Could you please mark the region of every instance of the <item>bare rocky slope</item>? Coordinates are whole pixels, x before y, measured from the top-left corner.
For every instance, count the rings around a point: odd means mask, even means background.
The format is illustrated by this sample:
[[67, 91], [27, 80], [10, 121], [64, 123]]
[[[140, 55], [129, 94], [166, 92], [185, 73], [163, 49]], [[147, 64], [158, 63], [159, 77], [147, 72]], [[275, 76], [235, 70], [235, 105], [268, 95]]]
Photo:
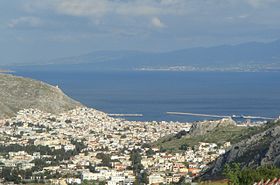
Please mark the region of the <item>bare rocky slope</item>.
[[171, 150], [175, 150], [180, 149], [183, 145], [192, 147], [192, 146], [196, 145], [200, 142], [211, 142], [219, 144], [223, 144], [228, 141], [233, 142], [240, 139], [244, 133], [246, 133], [250, 130], [245, 127], [239, 127], [235, 121], [230, 118], [223, 118], [225, 119], [209, 121], [193, 122], [192, 126], [188, 132], [184, 131], [180, 131], [177, 135], [171, 135], [164, 137], [160, 139], [153, 144], [164, 149]]
[[267, 165], [272, 165], [280, 167], [280, 122], [279, 120], [271, 122], [261, 128], [254, 134], [233, 145], [225, 154], [220, 157], [215, 161], [207, 172], [203, 176], [202, 174], [202, 179], [217, 179], [222, 177], [222, 172], [225, 164], [235, 163], [239, 163], [243, 167], [249, 167], [256, 168], [260, 166]]
[[229, 127], [236, 126], [236, 122], [233, 119], [229, 118], [224, 118], [224, 119], [213, 121], [205, 121], [197, 122], [193, 123], [191, 128], [190, 129], [188, 134], [187, 137], [192, 137], [200, 135], [204, 135], [218, 128], [225, 127]]
[[58, 88], [39, 81], [21, 77], [17, 77], [12, 75], [4, 74], [0, 74], [0, 119], [10, 117], [16, 114], [20, 110], [28, 108], [34, 108], [38, 109], [42, 111], [53, 113], [59, 113], [65, 111], [70, 110], [78, 106], [82, 106], [80, 103], [70, 98], [66, 95]]

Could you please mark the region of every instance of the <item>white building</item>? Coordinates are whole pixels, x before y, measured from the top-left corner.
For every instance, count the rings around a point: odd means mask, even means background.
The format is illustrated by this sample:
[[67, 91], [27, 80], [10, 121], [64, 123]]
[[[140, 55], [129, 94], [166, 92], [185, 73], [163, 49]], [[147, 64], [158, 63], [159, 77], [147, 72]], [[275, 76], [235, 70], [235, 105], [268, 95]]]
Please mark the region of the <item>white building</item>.
[[149, 176], [149, 184], [157, 184], [164, 183], [164, 179], [161, 175], [155, 174], [153, 174]]
[[81, 179], [77, 178], [68, 178], [67, 180], [66, 178], [66, 183], [69, 184], [81, 184], [82, 183]]

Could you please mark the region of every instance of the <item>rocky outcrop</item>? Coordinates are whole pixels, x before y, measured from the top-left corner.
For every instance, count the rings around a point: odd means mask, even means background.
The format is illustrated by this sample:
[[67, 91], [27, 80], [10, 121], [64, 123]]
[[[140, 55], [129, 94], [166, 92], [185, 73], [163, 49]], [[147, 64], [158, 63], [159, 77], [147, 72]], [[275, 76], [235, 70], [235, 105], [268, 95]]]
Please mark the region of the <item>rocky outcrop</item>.
[[230, 150], [216, 160], [212, 165], [208, 171], [204, 174], [202, 176], [203, 179], [210, 179], [217, 178], [221, 175], [223, 168], [225, 164], [235, 163], [239, 163], [243, 167], [250, 167], [255, 168], [262, 165], [273, 165], [280, 166], [280, 122], [278, 121], [272, 123], [268, 123], [267, 129], [248, 138], [232, 146]]
[[214, 130], [215, 129], [220, 128], [218, 127], [223, 127], [236, 126], [236, 122], [233, 119], [229, 118], [224, 118], [220, 120], [210, 121], [206, 121], [196, 122], [192, 124], [192, 126], [189, 131], [188, 136], [190, 137], [192, 136], [203, 135]]
[[29, 79], [6, 74], [0, 74], [0, 119], [10, 117], [16, 114], [19, 110], [29, 108], [33, 108], [38, 109], [42, 111], [53, 113], [58, 113], [72, 109], [78, 106], [82, 106], [80, 103], [72, 99], [67, 96], [58, 88], [39, 81]]

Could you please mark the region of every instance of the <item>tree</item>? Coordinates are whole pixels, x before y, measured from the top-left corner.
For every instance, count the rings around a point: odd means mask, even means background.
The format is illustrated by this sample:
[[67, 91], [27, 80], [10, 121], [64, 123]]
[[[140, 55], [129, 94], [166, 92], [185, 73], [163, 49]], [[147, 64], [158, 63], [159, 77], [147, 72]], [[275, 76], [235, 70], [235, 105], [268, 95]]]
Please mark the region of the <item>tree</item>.
[[184, 162], [182, 163], [186, 166], [185, 167], [189, 168], [189, 162]]
[[157, 153], [155, 152], [150, 148], [149, 148], [146, 153], [147, 156], [152, 156]]
[[148, 175], [146, 171], [145, 169], [144, 171], [144, 167], [141, 163], [142, 158], [140, 152], [142, 151], [134, 149], [131, 153], [130, 155], [130, 159], [132, 163], [132, 168], [136, 177], [135, 185], [136, 184], [148, 184]]
[[140, 172], [143, 168], [143, 164], [142, 166], [141, 161], [142, 158], [140, 152], [140, 151], [134, 149], [131, 153], [130, 158], [130, 159], [132, 162], [133, 171], [135, 172], [135, 174], [141, 173]]
[[151, 144], [147, 143], [144, 143], [144, 145], [143, 143], [141, 147], [144, 148], [151, 148], [152, 147]]
[[280, 177], [280, 169], [274, 166], [259, 166], [261, 167], [255, 169], [248, 167], [241, 169], [240, 164], [236, 163], [232, 163], [234, 164], [226, 164], [223, 172], [225, 176], [230, 180], [229, 184], [234, 185], [242, 185], [253, 184], [254, 182], [258, 182], [258, 181], [271, 179]]
[[145, 169], [143, 173], [141, 173], [141, 183], [148, 184], [149, 182], [148, 178], [148, 174], [147, 173]]
[[187, 144], [183, 144], [178, 148], [181, 150], [187, 150], [188, 146]]
[[185, 179], [187, 179], [183, 176], [181, 176], [179, 182], [176, 183], [179, 185], [184, 185], [185, 183]]
[[98, 153], [96, 156], [96, 158], [101, 159], [102, 160], [102, 164], [100, 165], [104, 166], [111, 167], [111, 161], [112, 163], [111, 158], [111, 156], [107, 154], [102, 153]]
[[234, 185], [239, 185], [239, 179], [238, 179], [240, 175], [241, 169], [240, 164], [236, 163], [232, 163], [234, 164], [226, 164], [224, 168], [224, 175], [228, 178], [230, 182], [229, 184]]
[[20, 183], [21, 179], [19, 176], [19, 171], [16, 167], [16, 169], [8, 168], [3, 168], [2, 171], [1, 176], [7, 181], [11, 181], [17, 184]]

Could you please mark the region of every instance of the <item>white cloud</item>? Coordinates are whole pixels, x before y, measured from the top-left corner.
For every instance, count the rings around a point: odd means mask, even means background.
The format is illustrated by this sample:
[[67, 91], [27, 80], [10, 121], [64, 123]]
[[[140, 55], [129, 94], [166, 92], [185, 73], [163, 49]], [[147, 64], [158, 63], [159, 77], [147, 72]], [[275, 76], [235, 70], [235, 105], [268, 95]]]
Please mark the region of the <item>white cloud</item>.
[[62, 14], [76, 16], [83, 16], [87, 17], [98, 16], [98, 17], [110, 14], [122, 15], [137, 16], [149, 16], [172, 15], [199, 14], [205, 14], [208, 12], [221, 12], [224, 10], [228, 9], [229, 11], [234, 10], [239, 10], [248, 5], [253, 8], [256, 8], [266, 6], [272, 6], [275, 2], [279, 4], [279, 0], [25, 0], [25, 9], [31, 12], [37, 8], [54, 10], [56, 12]]
[[268, 5], [270, 5], [272, 3], [276, 3], [276, 2], [280, 3], [279, 2], [278, 0], [246, 0], [248, 4], [252, 6], [253, 7], [257, 8], [262, 7]]
[[[280, 14], [277, 8], [280, 4], [280, 0], [24, 0], [25, 10], [31, 14], [43, 15], [42, 12], [46, 13], [45, 15], [51, 15], [52, 18], [58, 15], [65, 15], [77, 17], [84, 17], [90, 19], [91, 23], [94, 23], [100, 27], [105, 26], [112, 25], [115, 27], [133, 27], [141, 29], [149, 24], [156, 27], [161, 28], [168, 24], [173, 29], [179, 28], [174, 24], [177, 24], [181, 27], [199, 25], [200, 28], [211, 23], [211, 27], [216, 28], [225, 23], [238, 24], [244, 23], [242, 25], [253, 23], [260, 25], [268, 23], [273, 26], [279, 22], [275, 17]], [[158, 18], [161, 17], [165, 19], [165, 24]], [[264, 11], [259, 11], [260, 9], [264, 9]]]
[[58, 13], [63, 14], [75, 16], [103, 16], [107, 14], [127, 15], [134, 16], [147, 16], [165, 14], [179, 14], [186, 10], [183, 6], [189, 1], [173, 0], [120, 0], [28, 0], [25, 5], [25, 9], [31, 12], [38, 7], [42, 9], [50, 9], [54, 10]]
[[42, 25], [43, 25], [43, 23], [41, 19], [37, 17], [33, 17], [29, 16], [30, 17], [20, 17], [12, 20], [8, 23], [8, 27], [10, 28], [21, 27], [38, 27]]
[[155, 18], [152, 18], [151, 22], [153, 26], [158, 28], [162, 28], [166, 26], [158, 17], [153, 17]]
[[64, 14], [76, 16], [101, 16], [108, 12], [109, 10], [108, 2], [107, 1], [93, 0], [85, 0], [81, 1], [73, 0], [61, 0], [54, 4], [53, 5], [57, 12]]

